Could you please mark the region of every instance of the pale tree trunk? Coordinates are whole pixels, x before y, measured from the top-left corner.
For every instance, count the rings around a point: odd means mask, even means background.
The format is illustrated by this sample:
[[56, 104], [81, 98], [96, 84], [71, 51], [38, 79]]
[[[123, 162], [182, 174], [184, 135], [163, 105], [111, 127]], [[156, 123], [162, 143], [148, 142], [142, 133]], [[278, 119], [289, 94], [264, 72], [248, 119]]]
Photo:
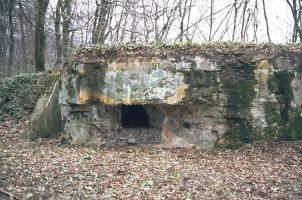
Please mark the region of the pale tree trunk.
[[253, 14], [253, 33], [254, 31], [253, 38], [253, 42], [257, 42], [258, 38], [257, 39], [258, 25], [257, 19], [258, 17], [258, 0], [256, 0], [255, 3]]
[[135, 43], [136, 41], [136, 22], [137, 24], [136, 19], [136, 14], [134, 14], [132, 21], [130, 33], [130, 42], [131, 42]]

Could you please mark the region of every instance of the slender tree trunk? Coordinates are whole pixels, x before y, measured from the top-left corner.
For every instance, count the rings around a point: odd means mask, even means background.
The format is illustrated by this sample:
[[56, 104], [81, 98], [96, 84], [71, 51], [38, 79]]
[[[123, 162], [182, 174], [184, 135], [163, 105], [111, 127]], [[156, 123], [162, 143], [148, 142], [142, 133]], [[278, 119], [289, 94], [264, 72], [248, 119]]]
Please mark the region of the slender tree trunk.
[[293, 43], [297, 42], [299, 36], [300, 43], [302, 40], [302, 27], [301, 15], [302, 9], [301, 4], [301, 0], [298, 0], [298, 4], [297, 5], [297, 0], [291, 0], [293, 1], [287, 0], [286, 0], [291, 10], [293, 19], [294, 20], [294, 24], [292, 37], [292, 41]]
[[24, 22], [23, 18], [22, 5], [20, 1], [18, 5], [19, 7], [19, 16], [20, 26], [21, 40], [22, 56], [22, 60], [21, 71], [25, 71], [23, 70], [27, 68], [27, 53], [25, 37], [24, 28]]
[[8, 3], [7, 1], [0, 1], [0, 73], [6, 73], [6, 69], [5, 68], [6, 64], [6, 60], [7, 44], [7, 19], [6, 21], [7, 17]]
[[[191, 18], [192, 4], [192, 0], [190, 0], [189, 7], [189, 9], [187, 19], [186, 34], [186, 40], [191, 40], [189, 37], [188, 31], [189, 33], [189, 27]], [[192, 35], [194, 35], [193, 33]]]
[[242, 17], [241, 32], [241, 41], [245, 41], [245, 23], [248, 23], [245, 21], [246, 15], [247, 7], [249, 0], [245, 0], [244, 3]]
[[300, 42], [302, 42], [302, 0], [298, 1], [298, 11], [299, 9], [298, 14], [298, 21], [299, 35]]
[[214, 20], [213, 18], [214, 18], [213, 14], [214, 10], [214, 0], [211, 0], [210, 9], [210, 28], [208, 40], [209, 41], [213, 40], [212, 39], [213, 24]]
[[14, 35], [14, 31], [13, 16], [14, 4], [14, 0], [9, 0], [9, 5], [8, 9], [9, 9], [8, 15], [9, 19], [9, 33], [10, 31], [9, 38], [9, 55], [8, 66], [10, 71], [12, 70], [14, 58], [14, 50], [15, 46]]
[[63, 13], [63, 47], [62, 45], [63, 61], [66, 62], [69, 56], [69, 47], [70, 41], [69, 43], [70, 38], [70, 34], [71, 18], [71, 0], [64, 0]]
[[45, 42], [46, 42], [44, 26], [45, 26], [45, 16], [48, 4], [48, 0], [37, 0], [37, 10], [35, 32], [35, 68], [37, 72], [40, 72], [45, 70]]
[[258, 25], [257, 21], [258, 15], [258, 0], [255, 1], [255, 2], [253, 17], [253, 31], [254, 33], [253, 38], [253, 42], [257, 42], [258, 38], [257, 39]]
[[265, 0], [262, 0], [263, 8], [264, 15], [266, 24], [266, 30], [269, 43], [270, 41], [271, 43], [271, 40], [269, 28], [268, 20], [266, 11]]
[[93, 25], [92, 38], [92, 43], [97, 44], [102, 44], [104, 43], [107, 36], [106, 30], [107, 30], [110, 19], [111, 21], [112, 6], [112, 2], [107, 0], [100, 0], [100, 3], [96, 0], [96, 6], [95, 17]]
[[237, 4], [237, 0], [234, 0], [234, 21], [232, 35], [232, 41], [236, 40], [235, 39], [235, 36], [237, 24], [235, 23], [237, 23], [238, 9]]
[[130, 38], [130, 42], [136, 42], [136, 24], [137, 26], [136, 18], [136, 14], [134, 14], [132, 21], [131, 27]]
[[55, 66], [57, 66], [62, 63], [62, 38], [60, 29], [61, 17], [61, 0], [58, 0], [57, 3], [55, 13], [54, 26], [55, 24], [55, 35], [56, 53], [56, 59]]

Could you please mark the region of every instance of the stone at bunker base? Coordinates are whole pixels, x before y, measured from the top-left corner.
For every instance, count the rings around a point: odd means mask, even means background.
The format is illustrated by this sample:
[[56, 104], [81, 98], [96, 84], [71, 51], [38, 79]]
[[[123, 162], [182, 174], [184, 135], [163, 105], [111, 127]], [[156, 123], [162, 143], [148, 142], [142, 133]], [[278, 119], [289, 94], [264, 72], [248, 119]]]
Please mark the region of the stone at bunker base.
[[35, 139], [43, 137], [48, 137], [56, 135], [62, 131], [62, 125], [60, 109], [58, 99], [59, 101], [59, 89], [58, 74], [50, 74], [40, 77], [40, 84], [42, 85], [44, 92], [40, 97], [32, 114], [30, 120], [28, 130], [29, 137], [32, 139]]
[[128, 49], [108, 48], [103, 49], [94, 47], [80, 49], [70, 62], [64, 67], [60, 77], [59, 100], [65, 137], [73, 144], [102, 145], [140, 144], [155, 145], [162, 147], [180, 147], [189, 148], [194, 146], [204, 149], [211, 149], [216, 146], [229, 147], [239, 146], [244, 143], [259, 140], [274, 140], [278, 139], [293, 140], [302, 139], [302, 97], [302, 48], [298, 46], [291, 46], [256, 44], [204, 44], [200, 45], [190, 44], [180, 46], [148, 47], [132, 47]]

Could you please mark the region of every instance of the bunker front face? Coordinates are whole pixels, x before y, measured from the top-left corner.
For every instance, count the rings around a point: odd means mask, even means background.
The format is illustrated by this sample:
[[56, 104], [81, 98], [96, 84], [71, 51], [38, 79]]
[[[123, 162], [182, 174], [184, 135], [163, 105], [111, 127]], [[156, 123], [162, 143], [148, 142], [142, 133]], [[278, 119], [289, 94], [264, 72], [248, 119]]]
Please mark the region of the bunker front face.
[[272, 45], [248, 45], [244, 44], [192, 45], [168, 46], [159, 48], [143, 47], [124, 49], [105, 49], [95, 47], [81, 49], [71, 62], [65, 66], [60, 78], [60, 86], [59, 99], [66, 138], [70, 139], [73, 144], [92, 144], [96, 145], [105, 144], [154, 144], [165, 147], [188, 147], [197, 146], [203, 149], [210, 149], [217, 145], [238, 145], [260, 139], [301, 139], [302, 71], [301, 47], [295, 47]]

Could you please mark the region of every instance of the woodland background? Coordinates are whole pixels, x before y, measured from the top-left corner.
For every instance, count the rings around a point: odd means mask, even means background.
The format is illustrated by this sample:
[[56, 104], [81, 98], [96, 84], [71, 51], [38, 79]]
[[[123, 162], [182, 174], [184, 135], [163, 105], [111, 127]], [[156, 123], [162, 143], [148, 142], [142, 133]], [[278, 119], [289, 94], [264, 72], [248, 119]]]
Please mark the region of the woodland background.
[[157, 43], [229, 41], [255, 42], [298, 43], [302, 41], [302, 0], [110, 0], [0, 0], [0, 76], [8, 76], [22, 73], [37, 72], [53, 68], [67, 60], [76, 48], [92, 44], [133, 43]]

